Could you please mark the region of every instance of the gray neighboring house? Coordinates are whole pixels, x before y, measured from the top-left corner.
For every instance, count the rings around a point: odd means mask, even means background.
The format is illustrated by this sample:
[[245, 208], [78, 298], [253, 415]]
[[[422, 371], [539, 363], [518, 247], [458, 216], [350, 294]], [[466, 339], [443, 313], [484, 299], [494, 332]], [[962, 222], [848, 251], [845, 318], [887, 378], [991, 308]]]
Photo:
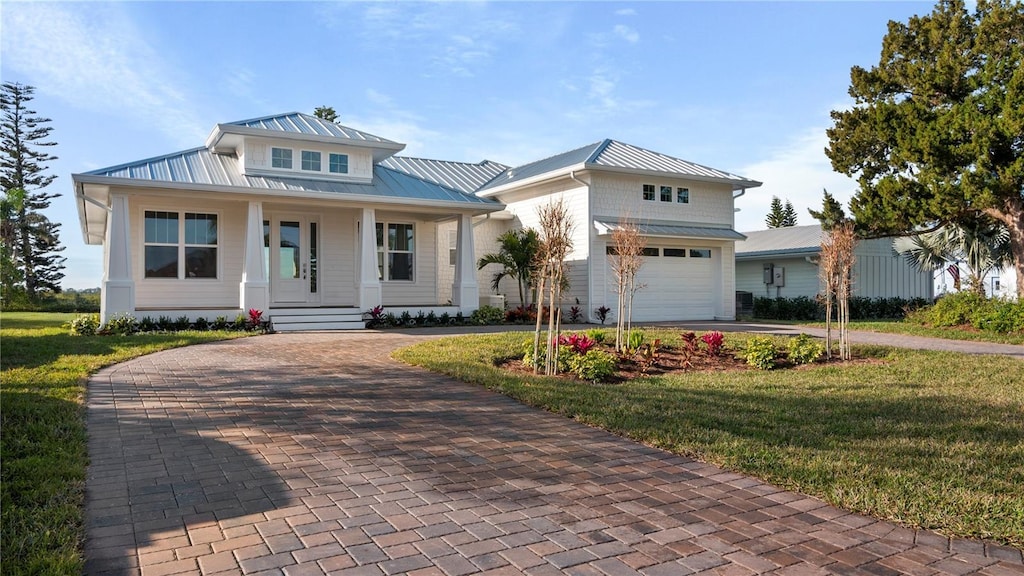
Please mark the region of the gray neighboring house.
[[[802, 296], [813, 298], [822, 291], [818, 265], [821, 242], [825, 232], [817, 224], [746, 232], [746, 240], [736, 242], [736, 288], [738, 292], [749, 292], [755, 297], [780, 297], [791, 298]], [[891, 297], [931, 299], [934, 294], [932, 273], [918, 271], [896, 252], [891, 237], [860, 241], [855, 252], [856, 259], [853, 274], [853, 295], [872, 298]]]

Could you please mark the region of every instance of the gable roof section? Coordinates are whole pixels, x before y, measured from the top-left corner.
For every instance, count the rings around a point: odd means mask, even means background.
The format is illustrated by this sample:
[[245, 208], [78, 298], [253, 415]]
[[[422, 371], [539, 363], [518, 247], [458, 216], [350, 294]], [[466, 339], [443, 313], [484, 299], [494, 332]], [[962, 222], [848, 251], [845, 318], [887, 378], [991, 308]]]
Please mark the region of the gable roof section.
[[375, 166], [373, 179], [370, 184], [329, 180], [309, 179], [291, 176], [243, 175], [239, 169], [237, 156], [214, 154], [204, 147], [200, 147], [159, 157], [73, 175], [73, 179], [79, 183], [90, 183], [165, 187], [196, 190], [215, 190], [219, 189], [271, 193], [278, 191], [305, 193], [324, 193], [378, 198], [404, 199], [412, 202], [456, 204], [500, 208], [500, 204], [456, 189], [431, 182], [379, 165]]
[[508, 169], [508, 166], [487, 160], [477, 163], [469, 163], [397, 156], [393, 156], [377, 164], [404, 173], [408, 175], [467, 193], [472, 193], [491, 180], [497, 175]]
[[549, 173], [555, 176], [574, 170], [595, 169], [638, 174], [660, 174], [677, 177], [682, 176], [698, 180], [729, 183], [736, 190], [760, 186], [761, 182], [744, 178], [740, 176], [614, 140], [608, 139], [521, 166], [508, 169], [478, 191], [484, 195], [492, 195], [496, 189], [542, 176]]
[[785, 227], [748, 232], [744, 232], [746, 239], [735, 244], [736, 255], [737, 259], [794, 254], [817, 254], [820, 250], [820, 246], [824, 233], [819, 224], [805, 226]]

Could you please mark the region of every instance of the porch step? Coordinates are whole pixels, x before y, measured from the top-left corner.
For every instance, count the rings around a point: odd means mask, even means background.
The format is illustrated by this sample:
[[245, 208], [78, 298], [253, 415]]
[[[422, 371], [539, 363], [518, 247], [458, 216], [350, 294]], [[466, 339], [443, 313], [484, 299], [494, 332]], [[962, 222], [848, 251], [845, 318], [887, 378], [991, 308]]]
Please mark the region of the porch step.
[[269, 313], [274, 330], [282, 332], [299, 331], [340, 330], [356, 330], [365, 329], [365, 322], [362, 318], [362, 312], [355, 308], [272, 308]]

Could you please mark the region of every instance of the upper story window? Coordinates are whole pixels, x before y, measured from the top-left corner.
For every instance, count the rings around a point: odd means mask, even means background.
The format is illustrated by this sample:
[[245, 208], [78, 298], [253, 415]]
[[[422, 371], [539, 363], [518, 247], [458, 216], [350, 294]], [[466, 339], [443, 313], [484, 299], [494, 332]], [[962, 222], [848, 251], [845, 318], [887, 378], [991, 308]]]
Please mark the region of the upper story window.
[[676, 189], [677, 194], [676, 199], [677, 203], [682, 203], [686, 204], [689, 203], [689, 189], [680, 187]]
[[146, 210], [145, 215], [144, 254], [144, 277], [149, 278], [217, 278], [218, 217], [216, 214], [167, 212]]
[[314, 171], [318, 172], [321, 171], [321, 152], [307, 151], [303, 150], [301, 153], [301, 169], [305, 171]]
[[660, 186], [660, 198], [662, 202], [672, 202], [672, 186]]
[[329, 156], [329, 172], [333, 173], [346, 174], [348, 173], [348, 154], [337, 154], [331, 153]]
[[292, 150], [289, 149], [273, 147], [271, 150], [272, 166], [274, 168], [292, 169]]
[[646, 200], [651, 201], [655, 200], [655, 186], [651, 184], [643, 184], [643, 199]]

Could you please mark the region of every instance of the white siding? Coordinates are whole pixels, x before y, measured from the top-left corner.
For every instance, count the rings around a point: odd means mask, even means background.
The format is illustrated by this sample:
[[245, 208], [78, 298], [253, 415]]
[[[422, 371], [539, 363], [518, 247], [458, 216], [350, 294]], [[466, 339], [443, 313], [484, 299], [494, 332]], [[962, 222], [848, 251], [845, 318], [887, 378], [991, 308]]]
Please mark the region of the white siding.
[[[595, 218], [614, 218], [625, 217], [641, 221], [654, 220], [734, 226], [734, 202], [730, 185], [709, 183], [679, 179], [596, 173], [592, 176], [593, 214]], [[656, 197], [654, 201], [642, 200], [643, 184], [655, 184]], [[676, 203], [675, 192], [678, 187], [689, 188], [689, 204]], [[659, 193], [662, 185], [671, 186], [673, 191], [672, 202], [661, 202]]]
[[[395, 281], [381, 280], [383, 302], [384, 306], [430, 306], [438, 304], [437, 263], [438, 252], [436, 248], [436, 240], [437, 225], [432, 221], [415, 219], [406, 214], [391, 213], [378, 210], [376, 214], [376, 222], [381, 223], [410, 223], [414, 224], [414, 281]], [[443, 258], [448, 259], [446, 250]]]
[[[794, 298], [800, 296], [815, 298], [820, 292], [820, 284], [818, 266], [809, 262], [802, 257], [778, 258], [768, 260], [740, 261], [736, 262], [736, 285], [735, 290], [740, 291], [751, 292], [754, 297], [787, 298]], [[763, 266], [767, 263], [774, 264], [775, 268], [783, 267], [785, 271], [785, 285], [781, 287], [763, 284]]]
[[[183, 308], [239, 308], [239, 284], [241, 280], [244, 249], [243, 241], [248, 207], [246, 202], [217, 201], [194, 198], [185, 203], [180, 200], [165, 196], [139, 194], [129, 197], [130, 225], [130, 247], [132, 254], [132, 273], [135, 283], [136, 309]], [[218, 277], [214, 279], [191, 279], [145, 278], [144, 215], [145, 210], [176, 212], [186, 211], [218, 214]]]
[[[372, 179], [373, 160], [371, 151], [355, 147], [343, 146], [334, 146], [324, 143], [281, 141], [247, 138], [244, 147], [240, 152], [243, 169], [246, 173], [274, 171], [293, 176], [316, 176], [322, 178], [357, 180], [367, 180]], [[271, 167], [271, 147], [292, 149], [292, 170]], [[320, 152], [321, 156], [321, 169], [320, 173], [301, 170], [301, 154], [302, 150]], [[329, 153], [348, 155], [348, 174], [329, 173]]]
[[[438, 288], [438, 303], [448, 303], [451, 299], [455, 270], [455, 266], [451, 262], [449, 251], [455, 249], [454, 238], [457, 228], [457, 222], [444, 222], [437, 226], [438, 250], [437, 268]], [[474, 219], [474, 263], [486, 254], [498, 252], [500, 248], [497, 237], [512, 228], [513, 221], [493, 219]], [[484, 269], [476, 271], [480, 297], [496, 293], [490, 288], [494, 274], [500, 267], [496, 265], [488, 265]], [[514, 306], [518, 305], [518, 281], [507, 277], [502, 280], [497, 294], [506, 295], [506, 303]]]
[[321, 244], [319, 248], [321, 304], [327, 306], [354, 306], [356, 302], [355, 280], [356, 242], [357, 237], [356, 226], [356, 211], [343, 209], [326, 209], [320, 211], [320, 236]]

